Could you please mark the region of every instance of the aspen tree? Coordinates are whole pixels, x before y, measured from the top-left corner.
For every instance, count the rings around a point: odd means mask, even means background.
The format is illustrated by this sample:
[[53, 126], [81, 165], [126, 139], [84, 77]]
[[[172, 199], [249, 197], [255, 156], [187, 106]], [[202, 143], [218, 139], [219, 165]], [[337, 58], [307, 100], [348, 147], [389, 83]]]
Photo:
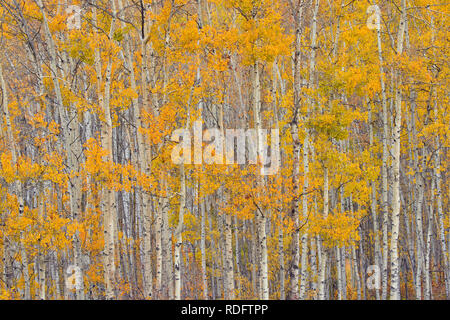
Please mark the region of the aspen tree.
[[[319, 275], [319, 287], [318, 300], [326, 300], [326, 277], [327, 271], [326, 273], [327, 261], [328, 257], [327, 248], [323, 244], [323, 239], [320, 240], [322, 249], [321, 256], [320, 270]], [[329, 202], [329, 190], [328, 192], [329, 184], [328, 169], [325, 165], [324, 169], [323, 188], [323, 214], [324, 218], [328, 218]]]
[[[0, 83], [2, 91], [2, 95], [3, 115], [4, 115], [7, 128], [7, 136], [11, 147], [12, 163], [17, 164], [19, 154], [16, 148], [16, 142], [13, 135], [11, 118], [8, 105], [8, 96], [7, 89], [3, 75], [3, 70], [0, 62]], [[23, 234], [21, 231], [18, 247], [19, 245], [22, 264], [23, 275], [24, 281], [24, 290], [23, 299], [27, 300], [31, 300], [30, 285], [30, 281], [28, 267], [28, 259], [26, 249], [22, 240]], [[24, 200], [22, 194], [22, 185], [21, 181], [17, 179], [14, 184], [16, 196], [17, 196], [19, 217], [23, 216], [24, 204]]]
[[304, 5], [304, 1], [299, 0], [291, 10], [291, 14], [293, 18], [295, 33], [293, 71], [293, 108], [294, 106], [292, 121], [290, 125], [291, 126], [293, 145], [293, 164], [292, 181], [294, 198], [292, 202], [290, 211], [294, 224], [294, 230], [292, 246], [292, 259], [290, 263], [289, 274], [290, 278], [289, 293], [288, 299], [299, 299], [299, 290], [298, 286], [299, 280], [299, 264], [300, 260], [299, 247], [299, 200], [298, 196], [299, 184], [300, 143], [299, 130], [301, 97], [300, 93], [301, 77], [300, 71], [301, 63], [301, 55], [302, 21]]
[[181, 265], [182, 261], [181, 252], [183, 241], [182, 232], [183, 234], [183, 225], [184, 215], [186, 208], [186, 180], [184, 164], [181, 164], [180, 167], [181, 174], [180, 179], [181, 179], [180, 184], [181, 188], [180, 193], [180, 206], [178, 218], [178, 224], [175, 233], [176, 241], [175, 246], [174, 261], [175, 275], [174, 273], [175, 281], [175, 300], [181, 300]]
[[[390, 253], [391, 257], [391, 279], [390, 300], [400, 300], [399, 269], [399, 261], [398, 242], [400, 222], [401, 207], [400, 198], [400, 161], [401, 129], [402, 95], [401, 84], [402, 86], [401, 74], [397, 71], [397, 82], [395, 94], [395, 116], [393, 134], [393, 159], [392, 163], [393, 171], [393, 180], [392, 184], [393, 190], [392, 232]], [[406, 25], [406, 0], [402, 0], [401, 7], [401, 12], [400, 23], [397, 38], [396, 54], [401, 55], [403, 51], [403, 44]]]
[[[104, 267], [106, 294], [106, 299], [113, 299], [115, 295], [114, 289], [115, 283], [115, 254], [116, 250], [114, 241], [116, 232], [116, 223], [113, 211], [116, 207], [115, 200], [115, 193], [106, 187], [103, 187], [102, 194], [102, 200], [103, 222], [105, 240], [104, 257]], [[110, 94], [112, 70], [112, 58], [110, 55], [107, 64], [104, 79], [102, 73], [102, 64], [100, 58], [100, 51], [97, 47], [95, 50], [95, 66], [97, 77], [97, 85], [99, 104], [102, 110], [105, 119], [102, 123], [101, 128], [101, 142], [102, 146], [106, 151], [106, 155], [105, 160], [109, 163], [113, 163], [112, 146], [112, 123], [110, 105]], [[112, 39], [114, 31], [116, 16], [114, 0], [112, 1], [113, 15], [109, 32], [109, 39]], [[94, 6], [93, 12], [94, 26], [97, 26], [97, 11]]]
[[[306, 128], [305, 136], [303, 146], [303, 172], [304, 178], [303, 182], [302, 213], [303, 219], [307, 219], [308, 213], [308, 200], [307, 196], [308, 188], [309, 158], [309, 129]], [[314, 88], [314, 75], [316, 60], [317, 32], [317, 18], [320, 0], [316, 0], [313, 13], [311, 32], [311, 46], [309, 72], [309, 88]], [[308, 234], [303, 231], [301, 241], [302, 250], [301, 259], [301, 269], [300, 273], [301, 279], [299, 298], [303, 300], [305, 297], [307, 277], [307, 262]], [[310, 97], [308, 97], [307, 106], [306, 117], [310, 117], [310, 106], [313, 101]]]
[[387, 107], [386, 86], [384, 78], [384, 62], [382, 49], [381, 26], [379, 25], [376, 30], [377, 34], [377, 42], [379, 66], [382, 104], [382, 114], [383, 132], [382, 139], [383, 149], [382, 153], [381, 182], [381, 205], [383, 221], [382, 222], [382, 290], [381, 299], [385, 300], [387, 296], [388, 266], [388, 224], [389, 220], [388, 211], [389, 208], [388, 203], [388, 165], [387, 167], [388, 159], [388, 112]]

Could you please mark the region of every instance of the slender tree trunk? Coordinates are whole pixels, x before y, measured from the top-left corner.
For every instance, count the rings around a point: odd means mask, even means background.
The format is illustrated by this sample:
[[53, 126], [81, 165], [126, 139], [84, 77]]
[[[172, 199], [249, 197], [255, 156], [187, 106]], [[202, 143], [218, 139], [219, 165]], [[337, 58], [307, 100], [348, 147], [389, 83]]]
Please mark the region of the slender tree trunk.
[[[400, 73], [397, 71], [397, 85], [395, 95], [395, 115], [393, 135], [393, 159], [392, 163], [393, 173], [393, 180], [392, 184], [393, 190], [393, 201], [392, 224], [392, 229], [391, 246], [390, 250], [391, 254], [391, 285], [390, 300], [400, 300], [399, 269], [399, 259], [398, 244], [400, 221], [401, 204], [400, 199], [400, 160], [401, 132], [402, 92], [401, 88], [402, 82]], [[402, 0], [401, 11], [401, 19], [398, 33], [397, 44], [397, 54], [401, 55], [403, 51], [403, 41], [406, 25], [406, 0]]]
[[[326, 300], [326, 277], [327, 271], [326, 273], [328, 255], [327, 248], [323, 246], [323, 239], [321, 239], [322, 254], [320, 268], [319, 291], [319, 300]], [[324, 180], [323, 203], [323, 214], [324, 218], [328, 218], [329, 202], [329, 196], [328, 189], [329, 185], [328, 176], [328, 168], [324, 167]]]
[[[370, 181], [371, 196], [371, 200], [370, 207], [372, 216], [374, 237], [374, 264], [380, 268], [381, 259], [380, 242], [378, 222], [377, 206], [377, 202], [376, 187], [375, 181]], [[372, 113], [372, 104], [369, 103], [369, 112], [368, 116], [369, 128], [369, 142], [372, 149], [374, 142], [373, 126]], [[379, 300], [380, 298], [380, 292], [379, 288], [376, 288], [376, 299]]]
[[180, 164], [180, 184], [181, 188], [180, 193], [180, 205], [179, 210], [178, 223], [177, 228], [175, 234], [176, 239], [175, 248], [174, 258], [175, 274], [175, 300], [181, 300], [181, 285], [182, 287], [181, 278], [181, 264], [182, 262], [181, 251], [183, 243], [182, 232], [183, 234], [183, 227], [184, 213], [186, 209], [186, 180], [185, 173], [184, 164]]
[[[17, 161], [19, 156], [18, 146], [13, 135], [11, 119], [8, 103], [8, 97], [6, 85], [4, 80], [2, 67], [0, 62], [0, 83], [2, 91], [2, 95], [3, 115], [4, 113], [7, 129], [7, 134], [10, 145], [12, 157], [12, 163], [17, 165]], [[30, 279], [28, 267], [28, 259], [26, 249], [23, 240], [23, 231], [20, 231], [20, 239], [18, 244], [21, 257], [23, 277], [24, 279], [24, 288], [23, 299], [30, 300], [31, 296]], [[14, 191], [17, 197], [19, 209], [18, 207], [19, 218], [23, 216], [24, 208], [25, 203], [24, 203], [22, 183], [18, 178], [14, 183]]]

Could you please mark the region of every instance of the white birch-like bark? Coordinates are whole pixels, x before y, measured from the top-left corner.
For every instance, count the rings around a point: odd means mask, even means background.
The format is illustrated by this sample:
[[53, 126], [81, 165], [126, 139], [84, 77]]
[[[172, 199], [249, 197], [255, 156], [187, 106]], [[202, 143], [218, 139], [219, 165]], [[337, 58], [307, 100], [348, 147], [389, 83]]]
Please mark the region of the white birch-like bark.
[[[370, 207], [372, 216], [374, 237], [374, 264], [380, 268], [381, 262], [380, 240], [379, 233], [378, 220], [377, 207], [377, 203], [376, 186], [375, 181], [370, 181], [371, 196]], [[371, 148], [373, 147], [374, 141], [373, 125], [372, 114], [372, 104], [370, 103], [368, 104], [369, 108], [368, 118], [369, 126], [369, 143]], [[379, 300], [380, 298], [380, 292], [379, 288], [375, 288], [376, 292], [376, 299]]]
[[201, 259], [202, 277], [203, 295], [203, 299], [208, 299], [208, 281], [206, 269], [206, 234], [205, 217], [206, 213], [205, 206], [205, 202], [201, 200], [200, 199], [201, 203], [200, 205], [201, 217], [201, 237], [200, 241]]
[[[322, 252], [320, 267], [319, 290], [318, 296], [319, 300], [326, 300], [326, 276], [327, 272], [326, 272], [328, 256], [327, 248], [323, 246], [323, 238], [319, 241], [321, 242]], [[329, 204], [329, 184], [328, 169], [326, 166], [324, 169], [324, 180], [323, 185], [324, 189], [323, 194], [323, 214], [324, 218], [328, 218]]]
[[293, 67], [294, 81], [293, 85], [294, 111], [291, 128], [293, 143], [293, 170], [292, 175], [293, 192], [294, 198], [292, 202], [291, 217], [294, 223], [294, 231], [292, 235], [293, 239], [292, 243], [291, 264], [289, 270], [290, 281], [289, 288], [289, 299], [299, 299], [299, 265], [300, 261], [299, 244], [299, 199], [298, 195], [299, 191], [299, 179], [300, 147], [301, 149], [299, 134], [300, 108], [301, 99], [300, 94], [301, 76], [300, 72], [301, 64], [301, 45], [302, 27], [303, 1], [300, 1], [297, 8], [292, 13], [295, 29], [295, 37], [294, 60]]
[[[0, 62], [0, 84], [2, 91], [2, 95], [3, 115], [4, 115], [7, 128], [7, 134], [10, 145], [12, 158], [12, 163], [16, 165], [19, 156], [18, 147], [13, 134], [11, 118], [8, 105], [8, 98], [7, 89], [3, 75], [2, 67]], [[30, 284], [30, 279], [28, 267], [28, 258], [27, 254], [26, 249], [23, 242], [23, 230], [20, 233], [19, 247], [21, 258], [24, 282], [24, 290], [23, 297], [26, 301], [31, 299]], [[22, 185], [21, 181], [18, 178], [14, 183], [14, 190], [16, 194], [18, 201], [19, 209], [18, 207], [19, 217], [23, 216], [25, 202], [24, 204]]]
[[[151, 256], [151, 223], [152, 219], [151, 198], [147, 192], [143, 191], [141, 196], [142, 198], [142, 212], [144, 224], [143, 245], [144, 252], [143, 257], [144, 271], [143, 269], [144, 281], [144, 295], [151, 298], [153, 294], [153, 276]], [[140, 126], [144, 128], [146, 127], [142, 120], [143, 112], [151, 112], [150, 109], [148, 87], [149, 80], [148, 73], [148, 66], [147, 62], [148, 58], [147, 51], [147, 40], [141, 38], [141, 57], [142, 61], [141, 78], [142, 102], [143, 100], [142, 110], [140, 110]], [[150, 146], [144, 141], [144, 137], [142, 135], [138, 135], [138, 139], [139, 149], [141, 153], [140, 157], [140, 168], [147, 176], [151, 176], [151, 166], [150, 159], [152, 158]], [[158, 212], [158, 216], [164, 213]]]
[[[44, 301], [46, 298], [46, 254], [42, 253], [43, 249], [38, 243], [38, 267], [39, 299]], [[40, 190], [39, 195], [38, 211], [39, 217], [39, 224], [43, 227], [43, 222], [45, 218], [44, 207], [44, 192], [42, 184], [39, 187]]]
[[230, 215], [226, 214], [224, 219], [225, 229], [225, 266], [227, 295], [227, 299], [235, 299], [234, 276], [233, 264], [232, 239], [232, 220]]
[[[425, 264], [424, 268], [425, 288], [424, 297], [427, 301], [432, 299], [432, 281], [430, 273], [431, 253], [431, 248], [433, 232], [434, 202], [434, 194], [435, 193], [431, 192], [429, 204], [428, 215], [428, 222], [427, 220], [428, 225], [426, 245], [426, 249], [424, 260], [424, 264]], [[431, 186], [432, 191], [436, 180], [432, 177]]]
[[[302, 217], [306, 220], [308, 216], [308, 198], [307, 194], [308, 190], [309, 158], [308, 151], [309, 153], [309, 129], [305, 128], [305, 136], [303, 146], [303, 185], [302, 208]], [[310, 55], [309, 78], [309, 88], [314, 88], [314, 74], [316, 62], [317, 30], [317, 17], [320, 1], [316, 0], [313, 14], [311, 32], [311, 50]], [[307, 286], [307, 272], [308, 236], [307, 231], [302, 231], [301, 244], [302, 250], [301, 254], [300, 287], [299, 297], [302, 301], [305, 297]], [[313, 101], [312, 97], [308, 97], [306, 117], [308, 117]]]
[[[400, 221], [401, 206], [400, 195], [400, 162], [401, 132], [402, 92], [401, 88], [402, 82], [400, 73], [397, 71], [397, 82], [395, 94], [395, 114], [393, 136], [393, 149], [392, 153], [393, 157], [392, 163], [393, 175], [392, 188], [393, 186], [393, 198], [392, 227], [391, 246], [390, 250], [391, 260], [391, 279], [390, 300], [400, 300], [399, 259], [398, 244]], [[402, 0], [400, 24], [398, 32], [397, 43], [397, 54], [401, 55], [403, 51], [403, 43], [406, 26], [406, 0]]]
[[383, 218], [382, 227], [382, 267], [381, 265], [382, 273], [382, 282], [381, 280], [382, 288], [381, 299], [385, 301], [387, 297], [388, 275], [388, 225], [389, 221], [388, 210], [388, 154], [388, 113], [387, 106], [386, 87], [384, 77], [384, 62], [382, 50], [381, 27], [377, 29], [377, 43], [380, 75], [380, 79], [382, 103], [382, 116], [383, 128], [382, 143], [383, 147], [382, 156], [381, 181], [381, 210]]
[[[285, 259], [284, 244], [284, 235], [282, 222], [283, 216], [280, 211], [279, 218], [280, 224], [277, 229], [278, 229], [278, 260], [279, 268], [280, 296], [280, 300], [285, 300], [286, 296], [285, 291], [285, 268], [284, 264]], [[278, 107], [277, 94], [278, 80], [279, 70], [277, 61], [275, 60], [273, 65], [272, 76], [272, 98], [273, 102], [274, 122], [275, 128], [279, 130], [280, 127], [279, 122]], [[281, 168], [281, 162], [283, 157], [281, 156], [278, 160], [279, 162], [278, 167]], [[283, 193], [283, 188], [281, 185], [278, 189], [280, 193]], [[281, 93], [284, 94], [284, 92]]]
[[[439, 241], [440, 245], [443, 255], [443, 262], [446, 292], [447, 299], [450, 295], [450, 258], [448, 250], [448, 246], [445, 237], [444, 221], [445, 219], [444, 214], [442, 194], [442, 187], [441, 164], [441, 143], [438, 135], [437, 137], [436, 135], [435, 142], [437, 150], [434, 159], [434, 166], [433, 172], [435, 179], [436, 189], [436, 197], [438, 224]], [[435, 119], [437, 119], [438, 114], [437, 103], [439, 103], [435, 99], [434, 106]]]
[[182, 232], [183, 234], [183, 229], [184, 213], [186, 209], [186, 181], [184, 164], [180, 164], [180, 202], [179, 209], [178, 224], [175, 233], [176, 242], [175, 244], [174, 261], [175, 275], [174, 273], [175, 281], [175, 300], [181, 300], [181, 285], [182, 287], [181, 278], [181, 252], [183, 241]]
[[337, 272], [337, 282], [338, 296], [338, 300], [343, 300], [343, 294], [342, 275], [342, 269], [341, 271], [342, 266], [341, 255], [341, 251], [339, 247], [337, 245], [335, 248], [336, 262]]
[[[104, 271], [106, 291], [106, 299], [113, 299], [115, 295], [115, 244], [116, 224], [114, 212], [116, 208], [114, 191], [104, 186], [102, 190], [102, 199], [101, 197], [103, 216], [103, 222], [105, 245], [103, 256]], [[97, 78], [97, 88], [99, 105], [101, 108], [105, 119], [101, 124], [101, 145], [107, 152], [105, 159], [108, 163], [113, 163], [113, 145], [112, 122], [110, 106], [110, 94], [112, 70], [112, 57], [109, 57], [105, 73], [104, 80], [102, 74], [102, 68], [99, 48], [95, 47], [94, 61]], [[112, 39], [113, 37], [116, 15], [115, 2], [112, 1], [113, 18], [111, 22], [109, 33], [109, 38]], [[95, 27], [97, 24], [97, 11], [95, 7], [93, 9], [93, 21]], [[101, 90], [104, 83], [104, 91]]]
[[422, 160], [422, 164], [421, 168], [416, 168], [416, 181], [417, 183], [416, 188], [417, 192], [416, 217], [416, 275], [415, 273], [416, 281], [415, 279], [416, 299], [421, 301], [422, 297], [422, 275], [424, 262], [423, 249], [424, 251], [423, 238], [423, 231], [422, 214], [424, 203], [424, 188], [425, 180], [423, 177], [424, 172], [421, 172], [424, 164]]

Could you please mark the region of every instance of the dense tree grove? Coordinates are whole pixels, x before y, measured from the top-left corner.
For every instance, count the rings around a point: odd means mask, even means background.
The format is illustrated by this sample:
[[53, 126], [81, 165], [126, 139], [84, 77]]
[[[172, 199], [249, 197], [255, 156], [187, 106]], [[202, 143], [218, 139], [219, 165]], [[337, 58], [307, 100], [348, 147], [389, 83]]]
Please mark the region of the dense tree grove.
[[[440, 0], [49, 0], [0, 0], [0, 88], [1, 92], [0, 169], [0, 299], [450, 299], [449, 126], [450, 121], [448, 21], [450, 2]], [[246, 132], [250, 141], [241, 156], [259, 155], [251, 161], [237, 162], [239, 133]], [[221, 143], [231, 132], [236, 134], [236, 145]]]

